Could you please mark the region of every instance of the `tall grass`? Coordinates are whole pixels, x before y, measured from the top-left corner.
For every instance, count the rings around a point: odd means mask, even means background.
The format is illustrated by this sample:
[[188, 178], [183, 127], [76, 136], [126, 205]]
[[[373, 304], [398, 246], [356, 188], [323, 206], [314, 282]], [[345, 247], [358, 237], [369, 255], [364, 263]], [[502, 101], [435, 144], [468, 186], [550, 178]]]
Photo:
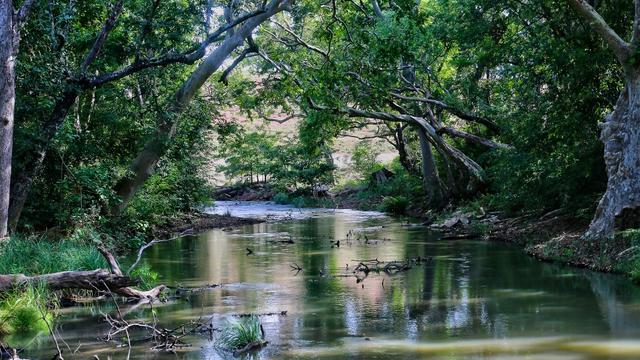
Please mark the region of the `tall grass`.
[[258, 317], [254, 315], [251, 316], [227, 321], [223, 326], [221, 331], [216, 340], [216, 345], [223, 349], [233, 351], [244, 348], [247, 345], [254, 342], [259, 342], [263, 340], [262, 336], [261, 325]]
[[16, 333], [33, 332], [48, 331], [48, 327], [47, 323], [51, 323], [53, 317], [45, 305], [46, 301], [46, 290], [42, 287], [33, 287], [29, 286], [23, 291], [18, 291], [5, 294], [0, 299], [0, 335]]
[[76, 241], [68, 240], [59, 240], [53, 241], [43, 237], [30, 237], [26, 238], [14, 236], [5, 242], [0, 243], [0, 274], [6, 274], [23, 273], [27, 275], [41, 274], [61, 271], [82, 270], [89, 270], [107, 267], [104, 259], [94, 246]]

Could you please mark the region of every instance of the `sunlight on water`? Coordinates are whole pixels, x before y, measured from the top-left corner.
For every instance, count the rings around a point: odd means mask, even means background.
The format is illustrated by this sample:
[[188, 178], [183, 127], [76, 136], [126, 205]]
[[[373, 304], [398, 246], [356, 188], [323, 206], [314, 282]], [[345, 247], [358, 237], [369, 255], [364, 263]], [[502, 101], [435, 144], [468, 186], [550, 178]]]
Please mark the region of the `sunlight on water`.
[[[277, 313], [261, 319], [269, 345], [256, 355], [254, 359], [287, 359], [308, 358], [476, 360], [480, 359], [587, 360], [639, 359], [640, 352], [640, 290], [624, 278], [542, 263], [525, 255], [518, 249], [501, 244], [472, 240], [444, 241], [423, 226], [411, 226], [379, 213], [347, 210], [300, 209], [265, 203], [218, 202], [215, 213], [289, 220], [252, 225], [230, 230], [215, 230], [155, 246], [146, 252], [142, 262], [159, 273], [159, 282], [169, 285], [199, 287], [216, 283], [220, 286], [154, 305], [154, 311], [161, 326], [170, 328], [192, 320], [206, 319], [216, 328], [237, 313]], [[95, 353], [102, 359], [126, 358], [127, 348], [98, 340], [107, 330], [102, 314], [116, 311], [111, 300], [84, 306], [60, 309], [60, 336], [74, 349], [80, 345], [76, 358], [91, 358]], [[132, 349], [133, 359], [232, 359], [231, 354], [220, 351], [206, 335], [193, 334], [185, 338], [192, 346], [173, 354], [149, 351], [149, 343], [136, 343]], [[55, 344], [48, 337], [42, 335], [12, 339], [26, 348], [28, 357], [36, 359], [50, 358]], [[413, 263], [409, 270], [390, 275], [381, 270], [355, 274], [354, 270], [361, 261], [374, 268], [390, 262], [419, 258], [428, 260]], [[129, 320], [152, 320], [152, 312], [147, 306], [119, 305]], [[292, 270], [293, 263], [300, 267], [301, 271]]]

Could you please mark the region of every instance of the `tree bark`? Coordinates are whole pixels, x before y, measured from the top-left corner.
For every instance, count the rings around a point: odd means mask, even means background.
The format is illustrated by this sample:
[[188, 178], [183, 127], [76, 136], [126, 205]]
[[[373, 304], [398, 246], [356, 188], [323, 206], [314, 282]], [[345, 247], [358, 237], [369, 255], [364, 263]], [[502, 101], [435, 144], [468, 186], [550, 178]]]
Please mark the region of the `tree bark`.
[[633, 55], [637, 52], [640, 32], [640, 1], [635, 0], [632, 42], [628, 44], [616, 33], [590, 4], [584, 0], [566, 0], [587, 23], [589, 27], [603, 39], [615, 55], [624, 71], [625, 79], [625, 86], [620, 95], [612, 113], [607, 116], [601, 127], [600, 139], [604, 145], [604, 159], [608, 178], [606, 191], [600, 200], [593, 219], [583, 237], [588, 240], [613, 239], [616, 230], [640, 226], [640, 150], [640, 90], [640, 67]]
[[427, 196], [429, 205], [433, 208], [437, 209], [441, 207], [445, 198], [444, 196], [443, 185], [440, 179], [434, 158], [431, 145], [423, 128], [416, 128], [418, 133], [421, 151], [422, 163], [423, 187]]
[[158, 161], [166, 152], [175, 133], [181, 113], [185, 110], [197, 92], [217, 69], [221, 66], [225, 59], [247, 39], [256, 28], [272, 16], [282, 11], [288, 6], [289, 0], [272, 0], [268, 6], [265, 12], [248, 20], [239, 27], [233, 34], [229, 36], [214, 50], [205, 59], [196, 69], [176, 93], [172, 103], [159, 120], [154, 134], [148, 139], [143, 148], [132, 162], [126, 175], [118, 181], [115, 187], [115, 191], [121, 201], [112, 208], [112, 215], [118, 215], [124, 209], [135, 194], [153, 172]]
[[18, 42], [17, 27], [15, 23], [14, 11], [11, 0], [0, 0], [0, 121], [0, 237], [5, 237], [8, 232], [8, 214], [10, 195], [12, 151], [13, 143], [14, 113], [15, 101], [15, 59]]
[[126, 276], [114, 274], [105, 269], [98, 269], [90, 271], [69, 271], [33, 276], [26, 276], [22, 274], [10, 275], [0, 275], [0, 292], [8, 291], [22, 286], [44, 284], [50, 289], [54, 290], [65, 289], [76, 289], [93, 290], [114, 291], [117, 289], [137, 285], [137, 281]]
[[600, 138], [604, 145], [604, 158], [608, 180], [606, 190], [599, 203], [592, 221], [584, 237], [588, 239], [608, 239], [613, 238], [615, 231], [638, 226], [640, 217], [640, 75], [634, 75], [628, 74], [625, 87], [621, 93], [613, 112], [608, 115], [601, 127], [602, 128]]
[[399, 160], [400, 163], [407, 172], [411, 174], [415, 174], [416, 172], [414, 168], [410, 162], [409, 157], [406, 146], [406, 140], [404, 136], [404, 129], [402, 124], [397, 124], [394, 133], [395, 141], [395, 145], [398, 152]]

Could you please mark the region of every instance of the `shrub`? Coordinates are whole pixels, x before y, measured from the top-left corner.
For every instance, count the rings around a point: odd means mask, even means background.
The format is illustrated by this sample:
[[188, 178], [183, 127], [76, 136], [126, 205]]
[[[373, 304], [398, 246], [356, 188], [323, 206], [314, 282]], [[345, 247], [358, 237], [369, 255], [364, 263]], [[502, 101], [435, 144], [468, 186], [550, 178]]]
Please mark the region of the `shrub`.
[[139, 287], [143, 290], [149, 290], [157, 284], [158, 280], [158, 273], [154, 271], [147, 265], [142, 265], [135, 268], [129, 274], [131, 277], [140, 279], [140, 283]]
[[276, 203], [281, 205], [290, 203], [290, 199], [288, 195], [285, 193], [280, 192], [275, 195], [272, 200]]
[[393, 214], [405, 214], [409, 204], [409, 200], [403, 196], [388, 196], [383, 199], [381, 205], [381, 209], [385, 212]]

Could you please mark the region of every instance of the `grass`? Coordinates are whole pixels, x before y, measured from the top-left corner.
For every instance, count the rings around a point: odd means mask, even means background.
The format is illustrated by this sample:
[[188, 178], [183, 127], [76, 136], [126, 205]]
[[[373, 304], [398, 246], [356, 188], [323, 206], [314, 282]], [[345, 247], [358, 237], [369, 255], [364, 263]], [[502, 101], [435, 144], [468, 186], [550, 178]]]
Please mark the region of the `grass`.
[[44, 288], [29, 287], [22, 291], [9, 293], [4, 295], [0, 302], [0, 335], [4, 335], [16, 333], [22, 333], [48, 331], [48, 327], [47, 323], [51, 324], [53, 317], [44, 304], [47, 294]]
[[227, 321], [223, 326], [216, 340], [216, 346], [226, 350], [232, 351], [244, 348], [247, 345], [254, 342], [259, 342], [263, 340], [260, 321], [258, 317], [254, 315], [248, 317], [244, 317]]
[[65, 239], [52, 241], [44, 237], [32, 237], [26, 238], [15, 236], [0, 244], [0, 274], [13, 274], [22, 273], [26, 275], [42, 274], [61, 271], [86, 270], [105, 268], [106, 264], [103, 258], [94, 245]]

